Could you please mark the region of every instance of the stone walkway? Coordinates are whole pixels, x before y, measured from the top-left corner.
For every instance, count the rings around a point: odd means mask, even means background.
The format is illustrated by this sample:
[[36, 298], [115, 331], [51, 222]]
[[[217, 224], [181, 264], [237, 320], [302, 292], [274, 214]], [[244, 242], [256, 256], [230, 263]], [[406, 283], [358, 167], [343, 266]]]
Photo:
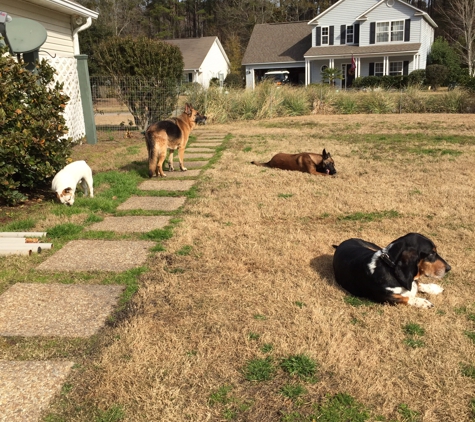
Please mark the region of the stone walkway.
[[[107, 318], [115, 308], [125, 286], [113, 285], [72, 285], [60, 284], [16, 283], [0, 296], [0, 336], [87, 338], [97, 333], [104, 325]], [[59, 392], [74, 366], [74, 362], [58, 360], [54, 361], [0, 361], [0, 422], [37, 422], [48, 408], [50, 402]], [[40, 264], [36, 269], [48, 273], [80, 271], [93, 271], [119, 272], [145, 265], [155, 241], [136, 241], [76, 240], [68, 243]], [[138, 186], [141, 191], [164, 191], [185, 192], [192, 188], [202, 172], [201, 168], [214, 156], [216, 148], [221, 145], [225, 134], [197, 128], [194, 133], [198, 141], [189, 144], [185, 153], [185, 166], [190, 170], [184, 171], [167, 172], [167, 177], [145, 180]], [[172, 215], [134, 216], [109, 217], [86, 228], [90, 231], [113, 231], [117, 233], [144, 233], [167, 226]], [[116, 209], [121, 211], [148, 210], [174, 212], [185, 204], [186, 196], [171, 197], [161, 196], [134, 196], [123, 203]]]

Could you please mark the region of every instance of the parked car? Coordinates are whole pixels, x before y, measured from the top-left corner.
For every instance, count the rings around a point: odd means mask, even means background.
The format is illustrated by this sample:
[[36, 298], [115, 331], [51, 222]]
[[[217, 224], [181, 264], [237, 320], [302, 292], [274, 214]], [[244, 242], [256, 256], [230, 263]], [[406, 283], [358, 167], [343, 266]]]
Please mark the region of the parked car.
[[289, 75], [289, 71], [283, 70], [277, 70], [275, 71], [269, 71], [264, 74], [263, 80], [269, 80], [274, 81], [276, 85], [280, 85], [289, 84], [290, 82]]

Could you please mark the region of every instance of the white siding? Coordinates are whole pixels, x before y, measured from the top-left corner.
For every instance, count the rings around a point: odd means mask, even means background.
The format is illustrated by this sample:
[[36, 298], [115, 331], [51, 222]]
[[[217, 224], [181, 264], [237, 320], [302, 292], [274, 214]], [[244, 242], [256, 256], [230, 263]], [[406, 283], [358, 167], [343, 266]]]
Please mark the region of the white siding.
[[2, 0], [1, 10], [7, 12], [12, 18], [19, 17], [36, 20], [44, 26], [47, 31], [47, 40], [40, 49], [47, 52], [40, 52], [40, 57], [48, 58], [48, 53], [53, 56], [68, 57], [74, 57], [74, 52], [73, 41], [70, 16], [66, 14], [61, 13], [35, 5], [26, 2], [10, 0]]
[[[320, 26], [334, 26], [334, 45], [340, 45], [340, 29], [341, 25], [351, 25], [357, 23], [362, 23], [355, 20], [357, 17], [376, 4], [380, 0], [345, 0], [336, 7], [323, 16], [318, 22]], [[315, 29], [312, 33], [312, 46], [315, 46]], [[360, 33], [360, 46], [361, 44], [361, 31]]]
[[434, 41], [434, 30], [430, 24], [424, 20], [421, 26], [421, 43], [422, 43], [420, 51], [424, 53], [420, 57], [420, 68], [426, 68], [427, 62], [427, 56], [430, 52], [431, 46]]
[[[414, 9], [406, 6], [396, 1], [392, 7], [388, 7], [385, 2], [368, 14], [368, 20], [364, 24], [360, 26], [360, 46], [365, 46], [369, 45], [370, 22], [383, 22], [411, 19], [410, 40], [411, 43], [417, 43], [421, 42], [421, 22], [425, 22], [421, 16], [414, 16]], [[377, 43], [377, 45], [381, 45], [381, 43]]]
[[229, 67], [223, 54], [216, 41], [215, 41], [211, 47], [202, 64], [198, 82], [202, 84], [205, 88], [209, 88], [209, 83], [212, 78], [218, 78], [220, 73], [221, 73], [226, 77], [229, 72]]

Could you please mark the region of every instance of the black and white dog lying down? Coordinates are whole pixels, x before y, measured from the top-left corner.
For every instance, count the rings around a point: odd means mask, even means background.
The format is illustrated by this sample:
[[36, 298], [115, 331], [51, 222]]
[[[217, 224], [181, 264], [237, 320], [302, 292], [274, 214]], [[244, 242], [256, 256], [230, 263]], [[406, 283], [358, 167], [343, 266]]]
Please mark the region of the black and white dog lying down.
[[366, 298], [376, 302], [395, 304], [401, 303], [425, 309], [433, 307], [431, 302], [423, 298], [415, 297], [418, 291], [430, 294], [439, 294], [443, 291], [442, 287], [436, 284], [420, 284], [420, 276], [434, 277], [440, 279], [451, 269], [450, 265], [438, 254], [434, 243], [426, 237], [417, 233], [410, 233], [395, 240], [384, 248], [363, 240], [355, 238], [346, 240], [337, 246], [333, 259], [333, 266], [336, 282], [352, 295]]

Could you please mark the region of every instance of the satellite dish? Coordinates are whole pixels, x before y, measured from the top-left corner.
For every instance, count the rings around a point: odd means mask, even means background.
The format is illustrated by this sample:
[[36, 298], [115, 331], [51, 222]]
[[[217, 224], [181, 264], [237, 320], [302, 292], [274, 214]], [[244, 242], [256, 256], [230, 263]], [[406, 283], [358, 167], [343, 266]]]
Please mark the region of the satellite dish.
[[47, 38], [47, 33], [45, 28], [38, 22], [30, 19], [22, 18], [15, 18], [11, 21], [5, 23], [5, 38], [12, 54], [29, 53], [39, 49], [45, 42]]

